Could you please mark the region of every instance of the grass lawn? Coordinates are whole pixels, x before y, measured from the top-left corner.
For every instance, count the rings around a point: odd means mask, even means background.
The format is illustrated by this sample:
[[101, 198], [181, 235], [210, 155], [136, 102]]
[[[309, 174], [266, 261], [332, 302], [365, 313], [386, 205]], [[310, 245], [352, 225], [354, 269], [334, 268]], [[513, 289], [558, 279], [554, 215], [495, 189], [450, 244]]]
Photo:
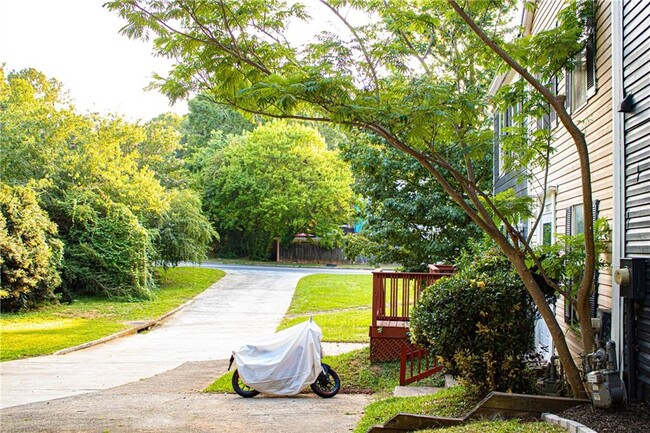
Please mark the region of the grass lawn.
[[294, 315], [314, 312], [336, 310], [363, 307], [371, 308], [372, 296], [372, 275], [347, 275], [315, 274], [304, 277], [299, 281], [287, 314]]
[[311, 315], [322, 330], [324, 336], [323, 341], [330, 342], [368, 342], [368, 331], [371, 321], [372, 285], [372, 275], [340, 275], [316, 274], [302, 278], [298, 284], [286, 316], [278, 327], [278, 331], [304, 321]]
[[420, 433], [474, 433], [478, 432], [485, 433], [566, 433], [566, 430], [558, 426], [552, 425], [541, 421], [537, 422], [523, 422], [516, 419], [504, 421], [479, 421], [470, 423], [460, 426], [443, 428], [422, 430], [418, 431]]
[[[369, 328], [371, 321], [371, 309], [366, 309], [354, 310], [325, 314], [314, 315], [314, 321], [321, 327], [324, 336], [322, 341], [331, 342], [368, 342], [368, 337]], [[284, 318], [278, 327], [277, 332], [281, 330], [305, 321], [310, 316], [308, 315], [290, 318]]]
[[5, 313], [0, 315], [0, 361], [5, 361], [46, 354], [104, 337], [113, 333], [129, 328], [128, 321], [143, 321], [155, 319], [192, 298], [225, 275], [223, 271], [213, 269], [181, 267], [158, 272], [158, 289], [155, 290], [153, 299], [145, 301], [124, 301], [87, 297], [77, 299], [71, 304], [45, 306], [36, 311], [14, 314]]

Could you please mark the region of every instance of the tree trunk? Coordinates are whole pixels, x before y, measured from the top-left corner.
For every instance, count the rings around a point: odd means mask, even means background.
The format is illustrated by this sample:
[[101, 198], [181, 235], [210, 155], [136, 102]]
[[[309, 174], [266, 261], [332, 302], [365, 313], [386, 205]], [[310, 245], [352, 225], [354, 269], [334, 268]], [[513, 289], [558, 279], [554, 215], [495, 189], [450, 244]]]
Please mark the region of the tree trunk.
[[542, 291], [526, 265], [524, 256], [518, 255], [512, 255], [509, 259], [528, 290], [550, 332], [561, 363], [564, 368], [565, 375], [573, 393], [575, 398], [587, 398], [586, 392], [582, 382], [580, 371], [574, 361], [563, 332], [558, 322], [555, 314], [546, 300]]

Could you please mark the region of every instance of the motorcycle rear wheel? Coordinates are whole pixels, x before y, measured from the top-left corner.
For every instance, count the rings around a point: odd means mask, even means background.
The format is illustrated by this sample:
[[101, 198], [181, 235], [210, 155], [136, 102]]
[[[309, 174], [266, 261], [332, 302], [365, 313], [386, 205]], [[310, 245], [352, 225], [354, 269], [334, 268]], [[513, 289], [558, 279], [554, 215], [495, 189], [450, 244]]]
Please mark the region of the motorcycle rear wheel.
[[322, 364], [323, 370], [314, 383], [310, 385], [310, 387], [314, 393], [323, 398], [330, 398], [336, 395], [340, 389], [340, 379], [337, 373], [327, 364]]
[[235, 392], [242, 397], [246, 398], [250, 398], [254, 397], [259, 394], [259, 392], [245, 384], [241, 378], [237, 370], [235, 370], [232, 377], [232, 385]]

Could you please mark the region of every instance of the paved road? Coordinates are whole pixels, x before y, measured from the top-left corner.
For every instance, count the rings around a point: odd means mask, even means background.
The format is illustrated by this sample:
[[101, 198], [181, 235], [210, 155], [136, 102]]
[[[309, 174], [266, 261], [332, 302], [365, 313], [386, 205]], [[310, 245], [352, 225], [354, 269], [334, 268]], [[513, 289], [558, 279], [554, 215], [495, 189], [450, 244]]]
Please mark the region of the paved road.
[[227, 272], [226, 276], [194, 299], [190, 305], [150, 332], [117, 339], [107, 343], [64, 355], [54, 355], [0, 363], [1, 398], [0, 406], [4, 408], [104, 390], [144, 379], [174, 369], [189, 361], [227, 360], [231, 352], [253, 337], [273, 333], [288, 306], [298, 280], [308, 274], [339, 271], [331, 269], [256, 267], [243, 267], [208, 264], [206, 266], [223, 268]]

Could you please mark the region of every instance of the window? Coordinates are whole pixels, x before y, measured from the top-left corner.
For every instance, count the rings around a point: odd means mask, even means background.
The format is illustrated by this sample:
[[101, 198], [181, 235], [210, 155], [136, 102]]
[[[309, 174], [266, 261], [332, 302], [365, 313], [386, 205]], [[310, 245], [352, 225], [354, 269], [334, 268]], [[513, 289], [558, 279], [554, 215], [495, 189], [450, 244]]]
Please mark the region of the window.
[[[550, 131], [556, 127], [558, 123], [558, 118], [555, 109], [548, 104], [547, 103], [548, 112], [541, 118], [537, 119], [537, 129], [545, 129]], [[557, 77], [553, 76], [549, 82], [546, 86], [553, 96], [557, 96]]]
[[[542, 245], [549, 246], [553, 244], [555, 240], [554, 237], [555, 203], [555, 189], [550, 189], [546, 193], [543, 201], [544, 207], [541, 214], [540, 224], [537, 229], [537, 244]], [[539, 203], [541, 207], [543, 196], [539, 196]]]
[[[574, 235], [584, 233], [584, 204], [577, 204], [566, 209], [566, 235]], [[595, 270], [594, 284], [590, 298], [591, 317], [596, 317], [598, 302], [599, 285], [598, 278], [598, 270]], [[565, 298], [564, 305], [564, 314], [565, 322], [572, 324], [578, 321], [577, 315], [573, 307], [569, 301]], [[598, 217], [600, 200], [594, 200], [593, 217], [595, 221]]]
[[544, 222], [542, 225], [542, 245], [549, 246], [552, 244], [552, 222]]
[[571, 235], [575, 235], [584, 233], [584, 206], [581, 204], [572, 207], [573, 219], [572, 217]]
[[566, 73], [566, 105], [570, 112], [575, 112], [587, 103], [588, 98], [595, 94], [596, 90], [595, 75], [596, 77], [595, 64], [595, 53], [596, 41], [595, 30], [592, 25], [584, 49], [574, 57], [574, 69]]
[[498, 159], [498, 175], [501, 176], [505, 173], [505, 162], [507, 155], [507, 153], [502, 145], [502, 137], [507, 134], [506, 129], [511, 127], [513, 124], [512, 119], [513, 115], [513, 111], [512, 107], [508, 107], [503, 113], [497, 113], [496, 123], [497, 121], [499, 123], [496, 125], [497, 133], [497, 137], [496, 137], [498, 149], [498, 153], [496, 154]]
[[582, 52], [577, 55], [574, 61], [574, 69], [571, 73], [571, 78], [570, 80], [571, 86], [569, 90], [571, 94], [570, 96], [571, 102], [571, 111], [574, 111], [583, 105], [587, 102], [587, 82], [586, 78], [587, 64], [586, 59], [587, 55], [585, 48]]

